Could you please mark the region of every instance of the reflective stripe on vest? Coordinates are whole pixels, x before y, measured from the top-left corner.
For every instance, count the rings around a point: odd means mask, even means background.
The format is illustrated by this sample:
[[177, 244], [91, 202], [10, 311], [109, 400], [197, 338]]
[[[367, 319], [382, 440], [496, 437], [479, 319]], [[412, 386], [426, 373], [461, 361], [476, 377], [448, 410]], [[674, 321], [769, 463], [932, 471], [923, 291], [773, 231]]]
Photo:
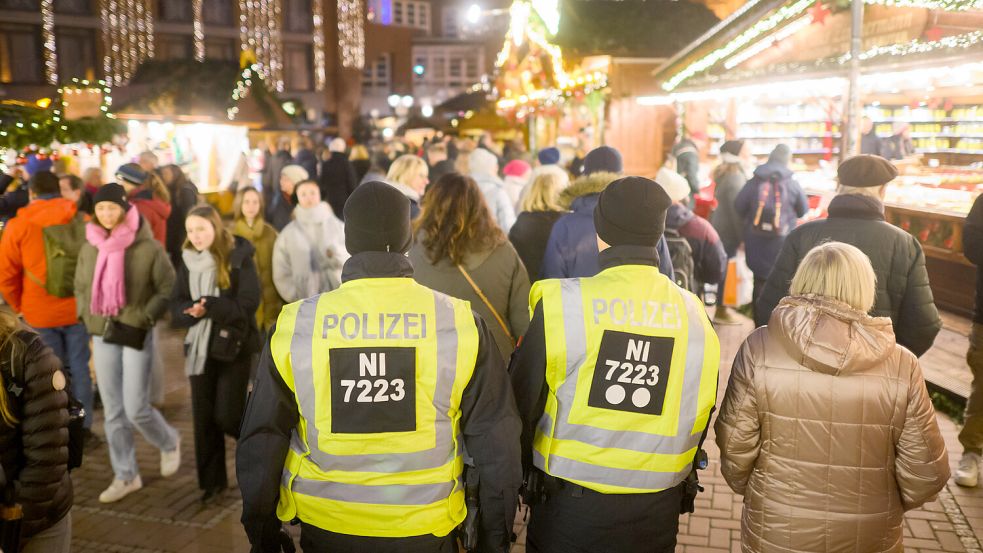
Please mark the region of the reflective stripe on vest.
[[[546, 326], [548, 398], [545, 411], [537, 425], [533, 456], [535, 465], [547, 473], [604, 493], [640, 493], [657, 491], [677, 485], [688, 475], [700, 436], [708, 421], [709, 412], [715, 402], [717, 373], [719, 361], [719, 343], [699, 300], [691, 293], [681, 290], [653, 268], [628, 266], [609, 269], [592, 278], [544, 281], [534, 286], [530, 301], [531, 307], [542, 300]], [[686, 344], [678, 362], [672, 361], [661, 415], [612, 411], [587, 404], [603, 333], [608, 330], [647, 336], [674, 337], [673, 360], [677, 359], [675, 349]], [[594, 324], [596, 313], [585, 313], [585, 306], [596, 300], [585, 287], [627, 297], [639, 305], [650, 305], [655, 298], [663, 305], [677, 306], [680, 329], [647, 328], [627, 312], [622, 325]], [[682, 383], [676, 373], [681, 369]]]
[[[472, 375], [477, 354], [478, 332], [469, 303], [428, 290], [409, 279], [362, 279], [343, 284], [340, 289], [284, 307], [270, 349], [281, 377], [296, 395], [299, 414], [282, 475], [278, 516], [284, 521], [295, 517], [326, 530], [366, 536], [395, 537], [429, 534], [446, 535], [464, 519], [462, 445], [459, 430], [461, 396]], [[349, 409], [356, 404], [386, 410], [396, 405], [397, 400], [368, 393], [360, 395], [355, 387], [336, 393], [337, 379], [346, 379], [344, 362], [335, 368], [340, 374], [332, 376], [331, 365], [337, 355], [353, 353], [361, 362], [364, 350], [411, 350], [415, 382], [406, 382], [404, 399], [416, 398], [412, 405], [399, 404], [416, 420], [406, 428], [365, 429], [335, 428], [347, 420], [331, 418], [335, 408]], [[416, 316], [413, 336], [379, 332], [367, 322], [383, 320], [394, 307], [405, 318]], [[349, 324], [350, 336], [341, 326], [329, 327], [328, 320], [339, 321], [351, 313], [362, 314], [362, 332]], [[401, 365], [392, 365], [369, 384], [397, 376]]]

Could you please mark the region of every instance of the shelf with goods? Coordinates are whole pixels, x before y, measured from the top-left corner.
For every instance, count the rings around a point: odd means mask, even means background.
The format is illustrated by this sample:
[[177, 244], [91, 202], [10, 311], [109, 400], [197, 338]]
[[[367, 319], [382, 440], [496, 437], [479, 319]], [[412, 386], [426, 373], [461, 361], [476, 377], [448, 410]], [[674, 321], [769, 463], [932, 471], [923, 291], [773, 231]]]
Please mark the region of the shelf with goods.
[[926, 102], [920, 102], [918, 106], [868, 106], [864, 112], [874, 121], [875, 131], [879, 136], [887, 137], [892, 135], [896, 126], [903, 123], [910, 125], [910, 136], [917, 152], [924, 154], [946, 154], [983, 155], [983, 106], [973, 105], [953, 105], [948, 102], [941, 107], [929, 107]]

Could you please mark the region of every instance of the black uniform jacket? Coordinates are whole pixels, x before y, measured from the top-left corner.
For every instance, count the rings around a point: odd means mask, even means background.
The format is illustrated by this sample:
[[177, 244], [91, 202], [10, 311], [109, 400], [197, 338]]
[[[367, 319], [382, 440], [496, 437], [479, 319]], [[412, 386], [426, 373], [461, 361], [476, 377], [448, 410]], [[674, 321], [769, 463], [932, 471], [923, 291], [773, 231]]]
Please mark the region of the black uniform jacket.
[[[481, 534], [479, 547], [482, 552], [507, 551], [522, 478], [519, 443], [520, 422], [505, 366], [494, 340], [482, 319], [475, 315], [479, 333], [479, 349], [474, 372], [461, 400], [461, 430], [466, 447], [478, 468], [480, 479]], [[267, 343], [260, 360], [254, 388], [247, 405], [237, 450], [237, 475], [243, 499], [242, 521], [251, 543], [265, 550], [276, 551], [270, 546], [280, 526], [275, 514], [283, 465], [288, 451], [290, 434], [297, 424], [299, 415], [295, 397], [277, 372]], [[343, 282], [363, 278], [412, 277], [412, 268], [406, 256], [394, 253], [364, 252], [352, 256], [345, 264], [342, 277]]]

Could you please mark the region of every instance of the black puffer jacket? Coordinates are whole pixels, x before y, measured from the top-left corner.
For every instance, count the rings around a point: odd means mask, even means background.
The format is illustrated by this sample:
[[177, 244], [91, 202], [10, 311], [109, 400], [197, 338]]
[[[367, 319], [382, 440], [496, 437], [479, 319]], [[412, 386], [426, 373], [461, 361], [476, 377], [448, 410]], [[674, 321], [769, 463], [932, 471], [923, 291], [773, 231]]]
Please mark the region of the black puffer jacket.
[[[67, 385], [60, 361], [35, 333], [21, 330], [0, 352], [0, 372], [3, 376], [3, 393], [7, 393], [14, 414], [20, 423], [14, 429], [0, 422], [0, 461], [7, 479], [16, 481], [17, 498], [23, 507], [22, 539], [28, 539], [62, 519], [71, 509], [73, 502], [73, 489], [68, 470], [68, 397], [64, 389]], [[11, 380], [11, 360], [15, 365], [16, 378]]]
[[924, 254], [918, 241], [907, 232], [886, 222], [883, 213], [883, 204], [876, 199], [858, 195], [840, 195], [833, 199], [828, 208], [829, 218], [800, 225], [788, 235], [755, 308], [755, 323], [759, 326], [767, 323], [773, 310], [788, 293], [790, 282], [801, 261], [811, 248], [825, 241], [838, 241], [854, 245], [870, 258], [877, 280], [875, 303], [870, 313], [874, 316], [891, 317], [897, 342], [919, 357], [930, 348], [942, 325], [929, 283]]
[[[248, 240], [235, 235], [235, 245], [229, 257], [230, 270], [230, 287], [221, 289], [219, 297], [207, 297], [206, 306], [207, 312], [205, 316], [211, 318], [216, 324], [247, 328], [245, 344], [239, 356], [259, 352], [260, 338], [256, 324], [255, 315], [260, 303], [261, 293], [258, 273], [253, 260], [254, 248]], [[184, 310], [189, 308], [201, 298], [191, 298], [189, 279], [189, 272], [186, 266], [182, 263], [177, 275], [172, 295], [171, 308], [172, 325], [177, 328], [189, 328], [201, 320], [185, 314]]]

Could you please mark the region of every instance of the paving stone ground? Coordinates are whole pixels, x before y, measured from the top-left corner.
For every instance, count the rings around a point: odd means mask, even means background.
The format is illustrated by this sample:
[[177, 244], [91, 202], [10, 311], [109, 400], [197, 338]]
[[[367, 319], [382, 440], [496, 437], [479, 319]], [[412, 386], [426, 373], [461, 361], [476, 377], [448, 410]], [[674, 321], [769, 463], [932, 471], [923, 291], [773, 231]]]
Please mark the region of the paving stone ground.
[[[159, 477], [159, 453], [138, 435], [136, 442], [144, 489], [115, 504], [101, 505], [97, 495], [111, 482], [112, 474], [105, 444], [94, 451], [73, 475], [76, 496], [73, 512], [73, 553], [248, 553], [249, 546], [239, 523], [241, 501], [237, 489], [231, 487], [219, 503], [204, 507], [200, 504], [195, 475], [189, 389], [183, 370], [181, 338], [177, 332], [167, 332], [162, 348], [168, 371], [168, 386], [163, 414], [181, 433], [184, 458], [179, 473], [168, 480]], [[909, 553], [961, 552], [983, 553], [983, 488], [965, 489], [950, 483], [936, 501], [906, 515], [904, 550]], [[706, 491], [697, 498], [697, 513], [681, 517], [677, 552], [740, 552], [740, 520], [743, 500], [729, 489], [719, 472], [719, 458], [712, 431], [706, 442], [711, 468], [700, 476]], [[741, 326], [719, 327], [722, 355], [719, 399], [723, 397], [731, 362], [741, 342], [751, 329], [750, 321]], [[946, 440], [954, 473], [961, 450], [956, 439], [958, 428], [950, 419], [939, 415], [939, 423]], [[513, 551], [525, 553], [525, 523], [520, 512], [516, 522], [517, 544]], [[228, 462], [231, 483], [235, 486], [233, 461], [234, 443], [228, 439]], [[102, 435], [101, 412], [97, 412], [95, 430]]]

